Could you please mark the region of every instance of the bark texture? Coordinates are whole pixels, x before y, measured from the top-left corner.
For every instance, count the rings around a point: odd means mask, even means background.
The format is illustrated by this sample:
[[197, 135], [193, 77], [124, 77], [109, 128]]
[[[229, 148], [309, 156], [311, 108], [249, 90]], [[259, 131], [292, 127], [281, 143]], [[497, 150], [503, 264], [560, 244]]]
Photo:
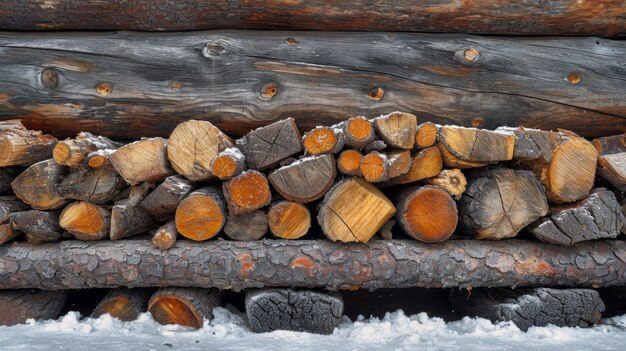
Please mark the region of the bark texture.
[[130, 240], [121, 242], [107, 241], [93, 242], [67, 241], [32, 246], [27, 243], [14, 243], [0, 246], [0, 289], [32, 288], [53, 289], [66, 289], [165, 286], [180, 287], [191, 286], [238, 290], [257, 287], [324, 287], [329, 289], [429, 287], [477, 287], [546, 286], [557, 285], [567, 287], [615, 286], [626, 285], [626, 242], [622, 240], [607, 240], [579, 243], [569, 247], [554, 246], [536, 242], [512, 239], [504, 241], [490, 242], [471, 240], [454, 240], [441, 243], [420, 243], [413, 240], [378, 240], [365, 244], [340, 244], [322, 240], [269, 240], [242, 242], [221, 240], [201, 242], [180, 241], [166, 252], [153, 248], [149, 240]]
[[33, 319], [37, 320], [44, 319], [54, 319], [58, 317], [63, 308], [68, 296], [68, 290], [46, 291], [35, 291], [27, 289], [25, 290], [6, 290], [0, 292], [0, 310], [3, 310], [0, 314], [0, 325], [8, 326], [12, 325], [25, 323], [27, 319]]

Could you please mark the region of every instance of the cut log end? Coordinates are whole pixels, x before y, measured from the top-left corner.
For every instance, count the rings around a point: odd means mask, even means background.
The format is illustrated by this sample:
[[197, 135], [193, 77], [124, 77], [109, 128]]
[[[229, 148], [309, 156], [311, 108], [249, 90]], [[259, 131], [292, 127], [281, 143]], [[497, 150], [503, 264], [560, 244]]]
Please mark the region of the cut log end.
[[383, 187], [401, 184], [405, 184], [436, 176], [442, 171], [443, 165], [442, 157], [441, 153], [437, 147], [430, 147], [417, 152], [412, 158], [408, 172], [405, 174], [390, 180], [381, 184]]
[[438, 139], [452, 155], [461, 160], [473, 162], [495, 162], [512, 160], [515, 147], [515, 136], [510, 134], [480, 129], [451, 126], [444, 126], [439, 128]]
[[266, 213], [260, 209], [256, 211], [238, 216], [229, 216], [224, 227], [224, 232], [230, 239], [239, 241], [254, 240], [259, 240], [267, 233], [268, 227], [268, 222]]
[[101, 206], [98, 206], [84, 201], [73, 203], [67, 206], [61, 213], [59, 221], [60, 226], [80, 240], [100, 240], [109, 236], [111, 211]]
[[57, 164], [54, 160], [50, 159], [33, 164], [15, 178], [11, 184], [16, 196], [29, 205], [34, 209], [41, 210], [50, 210], [59, 209], [69, 202], [57, 194], [57, 185], [68, 172], [68, 168]]
[[447, 192], [440, 188], [426, 185], [428, 186], [415, 187], [407, 189], [402, 188], [396, 206], [398, 210], [396, 216], [397, 220], [404, 232], [415, 239], [425, 242], [440, 242], [446, 240], [452, 235], [456, 228], [458, 219], [458, 214], [455, 202]]
[[27, 166], [51, 158], [53, 149], [57, 142], [56, 138], [50, 135], [43, 134], [39, 131], [28, 130], [23, 126], [19, 120], [1, 121], [2, 126], [0, 138], [0, 167], [15, 166]]
[[109, 159], [116, 170], [129, 184], [136, 185], [145, 182], [161, 182], [167, 177], [174, 174], [167, 156], [168, 144], [168, 140], [161, 138], [153, 138], [149, 139], [145, 139], [125, 145], [109, 155]]
[[302, 143], [305, 151], [305, 154], [310, 155], [320, 155], [328, 153], [332, 153], [335, 149], [338, 141], [338, 139], [333, 129], [329, 127], [318, 127], [305, 134], [303, 137]]
[[152, 316], [158, 323], [166, 325], [173, 324], [195, 328], [201, 328], [206, 320], [212, 319], [212, 310], [221, 303], [221, 296], [218, 290], [210, 289], [183, 288], [161, 288], [150, 299], [148, 305], [148, 310]]
[[242, 173], [246, 168], [245, 156], [236, 148], [230, 148], [219, 153], [211, 162], [211, 171], [214, 176], [221, 180], [227, 180]]
[[361, 176], [360, 167], [363, 156], [359, 151], [355, 150], [348, 149], [341, 152], [337, 160], [337, 170], [343, 174], [354, 176]]
[[437, 186], [447, 191], [451, 196], [456, 197], [460, 196], [465, 192], [467, 184], [467, 180], [463, 172], [459, 169], [444, 169], [436, 176], [431, 178], [425, 179], [426, 183]]
[[546, 187], [548, 199], [554, 202], [561, 203], [576, 201], [581, 199], [587, 196], [592, 188], [595, 180], [596, 167], [598, 158], [598, 152], [590, 142], [582, 138], [577, 137], [569, 140], [560, 145], [555, 151], [544, 178], [543, 173], [539, 177]]
[[401, 149], [411, 149], [414, 147], [417, 124], [416, 116], [408, 113], [398, 112], [393, 112], [393, 113], [383, 116], [375, 118], [374, 123], [379, 136], [389, 147]]
[[287, 166], [282, 167], [273, 172], [269, 175], [269, 179], [274, 188], [287, 200], [306, 203], [314, 201], [322, 197], [333, 185], [336, 175], [336, 168], [334, 156], [329, 154], [319, 156], [305, 157]]
[[376, 183], [388, 180], [389, 176], [390, 162], [386, 155], [375, 151], [368, 154], [363, 157], [361, 161], [360, 168], [360, 172], [364, 179], [372, 183]]
[[311, 216], [309, 210], [303, 205], [296, 202], [281, 201], [270, 206], [267, 216], [270, 230], [275, 237], [286, 239], [297, 239], [306, 235], [311, 225]]
[[137, 319], [139, 315], [147, 310], [147, 306], [151, 293], [151, 289], [145, 288], [136, 288], [132, 289], [124, 288], [118, 288], [110, 291], [96, 307], [93, 311], [91, 315], [92, 318], [97, 318], [105, 314], [107, 314], [122, 321], [132, 321]]
[[226, 219], [226, 210], [223, 198], [218, 188], [203, 188], [194, 191], [181, 201], [176, 211], [175, 218], [176, 227], [179, 233], [189, 239], [197, 241], [201, 241], [210, 239], [217, 235], [223, 227]]
[[153, 246], [161, 250], [167, 250], [174, 246], [177, 238], [178, 232], [176, 226], [175, 220], [171, 220], [159, 228], [154, 234], [151, 241]]
[[376, 139], [374, 124], [364, 117], [354, 117], [345, 122], [344, 126], [345, 144], [356, 149], [363, 149]]
[[257, 129], [247, 134], [242, 138], [237, 141], [237, 145], [241, 151], [246, 157], [249, 169], [261, 170], [277, 164], [282, 160], [302, 151], [301, 136], [293, 118], [288, 118]]
[[223, 189], [224, 195], [228, 204], [228, 208], [230, 213], [235, 216], [249, 213], [268, 205], [271, 201], [271, 192], [268, 180], [264, 174], [254, 170], [249, 170], [223, 183]]
[[434, 123], [428, 122], [420, 124], [417, 128], [415, 139], [415, 148], [420, 149], [433, 146], [437, 143], [437, 136], [438, 132], [437, 127]]

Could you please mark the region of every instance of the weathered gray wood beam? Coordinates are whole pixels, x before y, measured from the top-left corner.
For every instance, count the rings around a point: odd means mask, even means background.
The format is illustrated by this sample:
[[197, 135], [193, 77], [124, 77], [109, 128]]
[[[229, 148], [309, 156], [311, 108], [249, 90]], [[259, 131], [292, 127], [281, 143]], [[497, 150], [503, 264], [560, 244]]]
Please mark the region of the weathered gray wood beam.
[[372, 117], [398, 110], [415, 113], [420, 121], [431, 120], [439, 123], [490, 128], [506, 125], [552, 129], [565, 127], [588, 137], [626, 132], [626, 41], [591, 38], [515, 38], [403, 33], [359, 33], [256, 31], [213, 31], [178, 33], [0, 33], [0, 119], [23, 118], [27, 127], [41, 129], [64, 138], [86, 130], [121, 139], [168, 135], [178, 123], [191, 118], [209, 120], [233, 136], [242, 135], [254, 128], [288, 117], [294, 117], [299, 127], [306, 131], [318, 125], [329, 125], [356, 115]]
[[431, 244], [403, 240], [375, 241], [365, 244], [342, 244], [318, 240], [269, 240], [242, 242], [218, 240], [200, 242], [178, 241], [168, 252], [153, 248], [149, 240], [136, 240], [91, 242], [65, 241], [60, 243], [36, 245], [17, 243], [0, 247], [0, 289], [34, 288], [51, 289], [66, 289], [163, 286], [183, 287], [188, 286], [239, 290], [254, 287], [324, 287], [329, 289], [431, 287], [475, 287], [558, 286], [581, 287], [626, 285], [626, 240], [611, 240], [580, 243], [570, 247], [553, 246], [536, 242], [511, 239], [497, 242], [469, 240], [460, 240]]

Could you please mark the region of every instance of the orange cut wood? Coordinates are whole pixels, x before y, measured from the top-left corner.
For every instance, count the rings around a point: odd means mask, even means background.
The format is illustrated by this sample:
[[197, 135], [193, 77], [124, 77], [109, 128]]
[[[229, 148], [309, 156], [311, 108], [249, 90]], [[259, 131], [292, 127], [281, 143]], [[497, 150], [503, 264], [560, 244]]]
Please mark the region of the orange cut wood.
[[304, 134], [302, 143], [304, 148], [307, 155], [319, 155], [328, 153], [332, 153], [334, 151], [338, 141], [338, 139], [335, 133], [332, 128], [328, 127], [318, 127]]
[[226, 218], [226, 211], [223, 199], [221, 193], [218, 188], [208, 187], [193, 191], [187, 197], [181, 201], [176, 210], [175, 217], [176, 227], [179, 233], [189, 239], [196, 241], [201, 241], [210, 239], [217, 235], [224, 225]]
[[296, 202], [281, 201], [274, 204], [269, 208], [267, 216], [269, 228], [274, 236], [285, 239], [297, 239], [305, 235], [308, 231], [311, 225], [311, 216], [309, 210], [303, 205]]
[[444, 190], [438, 187], [428, 185], [408, 188], [403, 188], [396, 202], [397, 211], [396, 218], [400, 226], [406, 234], [420, 241], [427, 242], [440, 242], [449, 238], [453, 233], [456, 228], [458, 220], [458, 214], [456, 204], [450, 195]]
[[362, 157], [363, 159], [363, 154], [356, 150], [350, 149], [341, 152], [337, 160], [337, 169], [342, 173], [348, 175], [357, 176], [361, 176], [360, 168]]
[[260, 208], [269, 204], [271, 200], [271, 191], [267, 177], [263, 174], [254, 170], [249, 170], [223, 183], [223, 190], [228, 206], [229, 211], [232, 215], [236, 216], [252, 212]]

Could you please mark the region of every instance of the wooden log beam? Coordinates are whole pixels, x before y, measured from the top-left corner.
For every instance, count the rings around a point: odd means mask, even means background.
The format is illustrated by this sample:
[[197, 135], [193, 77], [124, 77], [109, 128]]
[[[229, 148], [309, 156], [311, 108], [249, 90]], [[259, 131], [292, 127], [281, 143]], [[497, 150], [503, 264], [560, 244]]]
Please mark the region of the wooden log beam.
[[272, 1], [257, 0], [237, 2], [227, 2], [212, 0], [188, 1], [154, 0], [84, 0], [79, 3], [69, 0], [59, 0], [43, 3], [39, 0], [7, 0], [0, 3], [0, 28], [7, 30], [126, 30], [165, 31], [211, 29], [270, 29], [283, 28], [317, 30], [372, 30], [395, 31], [447, 32], [542, 35], [589, 35], [610, 36], [626, 34], [623, 3], [619, 0], [603, 0], [593, 1], [559, 0], [544, 2], [534, 2], [530, 5], [516, 2], [491, 0], [452, 2], [444, 2], [429, 0], [414, 1], [404, 0], [392, 2], [323, 0], [314, 2]]
[[579, 243], [569, 247], [554, 246], [537, 242], [513, 239], [495, 242], [459, 240], [425, 244], [412, 240], [378, 240], [365, 244], [340, 244], [322, 240], [268, 240], [244, 242], [219, 240], [200, 242], [180, 241], [166, 252], [153, 248], [149, 240], [130, 239], [122, 242], [101, 241], [95, 242], [66, 241], [36, 245], [15, 242], [0, 247], [0, 289], [31, 288], [54, 289], [66, 289], [130, 287], [213, 287], [238, 291], [246, 288], [261, 287], [300, 287], [305, 288], [324, 287], [330, 289], [432, 287], [477, 287], [546, 286], [581, 287], [626, 285], [626, 240], [608, 240]]
[[[243, 136], [253, 129], [293, 115], [300, 130], [307, 131], [319, 125], [333, 125], [358, 115], [372, 118], [398, 110], [416, 115], [419, 123], [429, 121], [443, 125], [453, 124], [491, 129], [504, 125], [546, 129], [568, 128], [587, 138], [626, 132], [626, 67], [621, 64], [626, 53], [626, 41], [591, 38], [526, 38], [480, 37], [458, 34], [289, 32], [285, 31], [212, 31], [173, 33], [0, 33], [0, 119], [22, 118], [26, 127], [63, 137], [74, 137], [78, 132], [87, 130], [118, 139], [135, 139], [139, 127], [145, 137], [168, 137], [177, 124], [192, 119], [209, 121], [232, 137]], [[98, 18], [109, 18], [100, 12]]]

